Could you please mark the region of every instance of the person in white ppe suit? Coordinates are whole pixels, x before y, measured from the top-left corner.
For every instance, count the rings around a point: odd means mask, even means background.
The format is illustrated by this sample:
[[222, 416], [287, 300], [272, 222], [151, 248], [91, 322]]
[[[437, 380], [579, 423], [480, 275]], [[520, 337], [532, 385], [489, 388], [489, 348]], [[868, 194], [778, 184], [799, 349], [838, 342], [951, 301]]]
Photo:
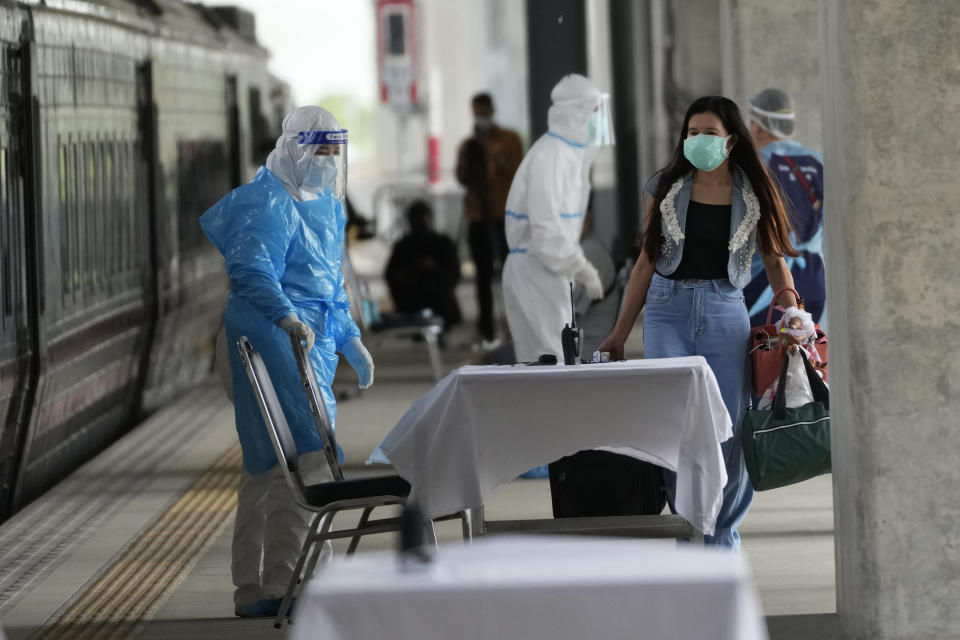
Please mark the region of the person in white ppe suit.
[[607, 95], [600, 92], [587, 77], [570, 73], [551, 90], [552, 105], [548, 112], [548, 131], [535, 142], [523, 160], [515, 176], [507, 199], [505, 223], [509, 252], [503, 271], [502, 282], [506, 314], [518, 362], [536, 361], [542, 354], [553, 354], [562, 362], [561, 331], [571, 318], [570, 281], [581, 284], [591, 299], [603, 298], [603, 287], [597, 270], [586, 258], [579, 243], [590, 192], [589, 172], [600, 146], [614, 143]]
[[323, 452], [323, 443], [304, 395], [288, 334], [295, 334], [307, 348], [330, 420], [336, 420], [336, 403], [331, 387], [340, 352], [357, 373], [361, 389], [372, 385], [374, 366], [350, 312], [341, 267], [346, 217], [344, 207], [347, 135], [330, 112], [317, 106], [300, 107], [286, 117], [275, 148], [252, 181], [231, 191], [203, 215], [199, 221], [207, 237], [224, 255], [231, 288], [223, 318], [230, 371], [237, 430], [243, 454], [244, 475], [239, 489], [232, 555], [235, 613], [240, 616], [269, 617], [276, 615], [297, 560], [312, 514], [296, 505], [283, 476], [235, 344], [245, 335], [262, 357], [273, 382], [298, 451], [301, 472], [307, 485], [333, 480]]

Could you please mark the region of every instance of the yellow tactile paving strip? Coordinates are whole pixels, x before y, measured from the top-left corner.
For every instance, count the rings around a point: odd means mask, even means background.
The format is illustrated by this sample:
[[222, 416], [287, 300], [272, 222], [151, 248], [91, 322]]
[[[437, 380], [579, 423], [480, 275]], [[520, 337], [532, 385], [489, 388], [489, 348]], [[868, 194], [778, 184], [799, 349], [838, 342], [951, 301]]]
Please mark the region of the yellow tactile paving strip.
[[116, 640], [133, 637], [142, 622], [149, 620], [197, 561], [235, 509], [237, 487], [241, 472], [241, 452], [238, 444], [226, 453], [176, 500], [94, 579], [81, 592], [58, 618], [31, 636], [31, 640]]

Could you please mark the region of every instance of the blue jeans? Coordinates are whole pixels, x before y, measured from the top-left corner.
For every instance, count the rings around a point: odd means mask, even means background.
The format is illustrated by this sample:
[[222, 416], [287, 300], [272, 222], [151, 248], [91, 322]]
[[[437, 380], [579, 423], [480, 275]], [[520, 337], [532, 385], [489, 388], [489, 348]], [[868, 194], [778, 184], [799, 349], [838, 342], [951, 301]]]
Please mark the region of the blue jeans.
[[[739, 550], [740, 538], [737, 529], [752, 502], [753, 492], [744, 464], [740, 435], [742, 418], [749, 402], [748, 349], [750, 326], [742, 292], [726, 280], [671, 280], [654, 273], [646, 299], [644, 321], [644, 344], [645, 358], [661, 358], [700, 355], [706, 359], [718, 382], [723, 400], [733, 422], [733, 437], [721, 445], [728, 477], [714, 535], [705, 537], [706, 543]], [[672, 510], [676, 483], [676, 473], [664, 470], [664, 479]]]

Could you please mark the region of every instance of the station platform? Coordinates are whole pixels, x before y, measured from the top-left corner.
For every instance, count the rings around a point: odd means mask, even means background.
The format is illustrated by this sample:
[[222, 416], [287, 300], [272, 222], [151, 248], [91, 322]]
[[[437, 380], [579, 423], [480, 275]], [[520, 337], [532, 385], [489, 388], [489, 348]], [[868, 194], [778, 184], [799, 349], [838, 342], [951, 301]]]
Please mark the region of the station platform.
[[[234, 618], [230, 572], [230, 547], [240, 460], [231, 407], [218, 383], [212, 380], [156, 413], [0, 528], [0, 622], [8, 639], [200, 638], [237, 640], [287, 637], [288, 630], [274, 630], [271, 620]], [[825, 476], [795, 486], [759, 494], [742, 528], [743, 551], [751, 564], [772, 639], [836, 638], [831, 477]], [[374, 388], [358, 393], [350, 369], [341, 368], [335, 388], [348, 396], [339, 403], [338, 438], [346, 453], [347, 477], [379, 472], [362, 463], [411, 403], [434, 385], [431, 370], [422, 345], [398, 340], [380, 343], [375, 340], [369, 345], [377, 364]], [[499, 488], [487, 506], [488, 517], [499, 519], [551, 517], [548, 481], [520, 479]], [[451, 334], [443, 363], [448, 370], [471, 360], [469, 329]], [[357, 553], [394, 547], [393, 534], [365, 537]], [[437, 528], [440, 541], [460, 539], [458, 522], [441, 522]], [[347, 543], [334, 544], [335, 554], [342, 554]]]

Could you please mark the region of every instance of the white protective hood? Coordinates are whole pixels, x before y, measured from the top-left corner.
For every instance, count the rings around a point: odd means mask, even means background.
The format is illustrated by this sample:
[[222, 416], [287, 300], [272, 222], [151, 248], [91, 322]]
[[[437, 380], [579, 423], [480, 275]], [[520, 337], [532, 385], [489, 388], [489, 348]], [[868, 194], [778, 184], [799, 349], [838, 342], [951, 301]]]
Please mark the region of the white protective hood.
[[298, 140], [300, 132], [309, 131], [340, 131], [340, 124], [330, 111], [318, 106], [304, 106], [296, 109], [285, 117], [282, 124], [282, 133], [277, 139], [275, 148], [268, 156], [266, 166], [281, 182], [289, 194], [296, 199], [302, 199], [301, 187], [311, 163], [316, 145], [300, 144]]
[[588, 78], [578, 74], [569, 74], [559, 81], [551, 92], [552, 105], [548, 112], [548, 129], [573, 143], [586, 144], [588, 140], [588, 126], [589, 120], [595, 109], [600, 105], [602, 93]]

